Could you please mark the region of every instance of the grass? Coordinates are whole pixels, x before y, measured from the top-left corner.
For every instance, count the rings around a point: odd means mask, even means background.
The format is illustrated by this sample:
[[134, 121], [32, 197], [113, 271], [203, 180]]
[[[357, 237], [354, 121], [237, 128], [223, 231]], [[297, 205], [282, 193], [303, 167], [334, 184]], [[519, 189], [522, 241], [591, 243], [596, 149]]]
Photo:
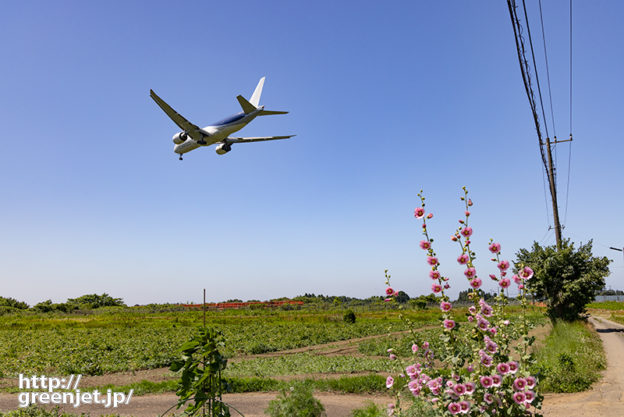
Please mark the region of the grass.
[[537, 362], [534, 372], [536, 372], [540, 380], [540, 392], [576, 392], [589, 389], [592, 383], [600, 379], [600, 371], [606, 368], [606, 358], [602, 346], [602, 342], [599, 336], [585, 323], [580, 321], [572, 322], [564, 322], [560, 321], [555, 323], [550, 334], [546, 339], [544, 345], [536, 354]]
[[602, 302], [594, 302], [587, 305], [586, 308], [591, 309], [607, 310], [616, 311], [624, 311], [624, 302], [612, 301], [606, 301]]

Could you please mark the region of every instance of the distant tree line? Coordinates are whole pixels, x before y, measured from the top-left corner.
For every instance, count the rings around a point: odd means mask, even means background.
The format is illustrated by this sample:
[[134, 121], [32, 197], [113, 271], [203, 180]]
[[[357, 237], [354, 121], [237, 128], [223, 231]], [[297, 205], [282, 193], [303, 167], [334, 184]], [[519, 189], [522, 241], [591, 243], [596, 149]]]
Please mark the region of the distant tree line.
[[43, 301], [31, 307], [26, 303], [10, 298], [0, 296], [0, 313], [13, 311], [28, 310], [39, 312], [52, 312], [56, 311], [65, 313], [78, 310], [90, 310], [103, 307], [126, 306], [122, 298], [115, 298], [105, 293], [100, 295], [96, 294], [89, 294], [76, 298], [69, 298], [65, 303], [54, 303], [50, 300]]

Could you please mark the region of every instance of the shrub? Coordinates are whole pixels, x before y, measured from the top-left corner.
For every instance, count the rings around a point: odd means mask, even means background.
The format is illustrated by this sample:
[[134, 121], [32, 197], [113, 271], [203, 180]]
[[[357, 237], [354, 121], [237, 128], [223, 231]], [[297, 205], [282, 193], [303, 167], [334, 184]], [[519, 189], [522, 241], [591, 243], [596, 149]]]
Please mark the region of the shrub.
[[356, 317], [355, 313], [351, 310], [350, 310], [346, 312], [343, 317], [343, 321], [347, 323], [351, 323], [352, 324], [356, 322]]
[[320, 401], [313, 397], [312, 388], [302, 383], [294, 384], [289, 390], [282, 389], [276, 398], [269, 403], [269, 407], [264, 411], [272, 417], [318, 417], [325, 416], [324, 408]]

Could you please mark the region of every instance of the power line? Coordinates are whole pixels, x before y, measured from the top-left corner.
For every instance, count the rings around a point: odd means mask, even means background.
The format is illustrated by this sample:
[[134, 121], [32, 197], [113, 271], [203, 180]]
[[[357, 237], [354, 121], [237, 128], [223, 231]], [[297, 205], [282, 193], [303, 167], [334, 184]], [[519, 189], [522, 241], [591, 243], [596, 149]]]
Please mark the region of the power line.
[[545, 61], [547, 76], [547, 80], [549, 96], [551, 114], [553, 133], [556, 139], [557, 134], [556, 133], [555, 120], [553, 108], [552, 95], [550, 78], [549, 67], [546, 44], [545, 36], [545, 32], [543, 19], [542, 4], [541, 0], [539, 0], [539, 5], [541, 26], [543, 43]]
[[573, 87], [572, 78], [573, 62], [572, 57], [573, 47], [573, 31], [572, 8], [572, 0], [570, 0], [569, 3], [569, 74], [569, 120], [570, 136], [569, 138], [570, 142], [568, 150], [569, 150], [567, 179], [566, 190], [566, 199], [564, 215], [564, 223], [567, 223], [567, 216], [569, 196], [570, 177], [571, 167], [572, 132], [572, 85]]

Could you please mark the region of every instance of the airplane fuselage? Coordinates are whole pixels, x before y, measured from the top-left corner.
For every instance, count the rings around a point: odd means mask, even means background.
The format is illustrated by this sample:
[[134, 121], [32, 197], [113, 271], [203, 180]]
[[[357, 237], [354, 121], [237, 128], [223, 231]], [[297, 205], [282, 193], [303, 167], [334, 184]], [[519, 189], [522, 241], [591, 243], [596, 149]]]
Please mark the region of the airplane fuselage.
[[201, 128], [201, 132], [203, 135], [203, 142], [199, 142], [189, 137], [181, 144], [174, 145], [174, 152], [181, 155], [203, 146], [209, 146], [223, 141], [231, 134], [240, 130], [257, 117], [259, 113], [263, 110], [264, 106], [260, 106], [257, 110], [251, 113], [247, 113], [241, 112], [228, 117], [211, 125]]

